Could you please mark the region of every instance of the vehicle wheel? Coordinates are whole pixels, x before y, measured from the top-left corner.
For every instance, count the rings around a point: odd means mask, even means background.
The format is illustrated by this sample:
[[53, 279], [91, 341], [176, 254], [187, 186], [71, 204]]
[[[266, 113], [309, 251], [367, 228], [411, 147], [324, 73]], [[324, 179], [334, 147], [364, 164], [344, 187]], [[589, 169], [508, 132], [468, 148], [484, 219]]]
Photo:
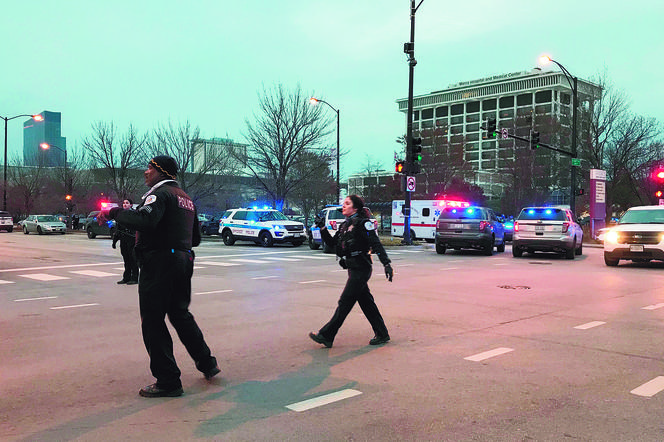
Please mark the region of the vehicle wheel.
[[618, 259], [611, 258], [610, 256], [605, 253], [604, 256], [604, 260], [606, 265], [609, 266], [618, 266], [620, 260]]
[[26, 226], [23, 226], [23, 233], [27, 235], [28, 233], [29, 235], [29, 232]]
[[320, 246], [320, 244], [319, 244], [314, 241], [312, 236], [309, 236], [308, 241], [308, 242], [310, 249], [314, 250], [318, 250]]
[[7, 229], [8, 233], [12, 233], [13, 231], [13, 227], [11, 227]]
[[495, 239], [493, 237], [492, 240], [486, 244], [485, 245], [482, 250], [486, 256], [491, 256], [493, 255], [493, 251]]
[[569, 259], [573, 260], [575, 257], [576, 244], [576, 240], [574, 240], [574, 242], [571, 248], [567, 250], [565, 254], [565, 258], [569, 260]]
[[438, 243], [436, 243], [436, 250], [437, 254], [445, 254], [446, 250], [446, 247]]
[[263, 247], [271, 247], [273, 244], [273, 239], [268, 231], [264, 231], [260, 233], [259, 238], [260, 242]]
[[235, 243], [235, 239], [234, 236], [230, 230], [225, 230], [222, 234], [222, 239], [225, 245], [227, 246], [231, 246]]
[[294, 247], [298, 247], [302, 245], [305, 242], [302, 240], [296, 240], [298, 241], [293, 241], [292, 244]]
[[583, 251], [583, 245], [584, 244], [580, 243], [578, 248], [575, 250], [575, 254], [578, 256], [582, 255]]
[[65, 235], [66, 232], [64, 231], [60, 233], [63, 235]]
[[433, 243], [436, 241], [432, 238], [428, 238], [424, 240], [426, 241], [424, 242], [429, 243]]
[[523, 253], [523, 250], [520, 248], [513, 245], [512, 250], [513, 257], [521, 257]]
[[505, 251], [505, 242], [503, 239], [503, 242], [499, 245], [496, 248], [497, 252], [499, 252], [501, 253]]
[[37, 232], [39, 235], [43, 235], [44, 234], [40, 226], [37, 226]]
[[88, 227], [87, 231], [87, 235], [89, 239], [93, 239], [97, 236], [96, 235], [93, 231], [91, 227]]

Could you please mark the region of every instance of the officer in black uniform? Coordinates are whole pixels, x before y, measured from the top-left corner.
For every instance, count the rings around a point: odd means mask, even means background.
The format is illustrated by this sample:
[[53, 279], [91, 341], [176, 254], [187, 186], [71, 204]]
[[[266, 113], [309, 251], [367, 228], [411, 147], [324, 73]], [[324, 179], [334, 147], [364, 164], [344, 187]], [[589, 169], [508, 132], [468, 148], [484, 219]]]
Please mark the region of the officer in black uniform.
[[166, 314], [186, 349], [195, 362], [197, 369], [203, 373], [207, 380], [221, 372], [194, 318], [188, 309], [191, 299], [191, 279], [193, 274], [194, 256], [192, 248], [200, 244], [201, 237], [196, 208], [190, 198], [175, 181], [178, 168], [176, 161], [168, 156], [157, 156], [151, 159], [144, 174], [146, 184], [152, 188], [142, 197], [142, 201], [135, 211], [112, 208], [108, 216], [119, 223], [137, 231], [135, 251], [140, 270], [139, 299], [143, 339], [150, 358], [150, 369], [157, 382], [143, 388], [138, 393], [145, 397], [171, 397], [183, 395], [180, 373], [173, 354], [173, 343], [165, 322]]
[[[131, 285], [138, 283], [139, 270], [134, 252], [135, 240], [135, 231], [121, 224], [117, 223], [112, 242], [112, 248], [116, 249], [116, 242], [120, 242], [121, 253], [124, 263], [124, 270], [122, 279], [116, 283]], [[123, 209], [128, 210], [132, 209], [133, 202], [130, 198], [125, 198], [122, 205]]]
[[372, 273], [372, 261], [369, 251], [375, 252], [384, 266], [386, 277], [391, 283], [393, 276], [393, 270], [390, 264], [390, 260], [378, 238], [373, 221], [369, 220], [369, 214], [362, 199], [356, 195], [351, 195], [345, 199], [342, 208], [342, 212], [346, 219], [341, 225], [333, 238], [327, 230], [324, 219], [316, 218], [315, 223], [321, 230], [321, 237], [329, 247], [333, 247], [340, 258], [340, 265], [348, 271], [348, 280], [338, 302], [338, 306], [331, 320], [321, 328], [318, 333], [310, 332], [309, 337], [316, 342], [324, 345], [328, 348], [332, 347], [335, 336], [356, 302], [358, 302], [364, 314], [370, 322], [375, 335], [370, 341], [369, 345], [378, 345], [386, 343], [390, 340], [389, 334], [382, 317], [369, 290], [368, 281]]

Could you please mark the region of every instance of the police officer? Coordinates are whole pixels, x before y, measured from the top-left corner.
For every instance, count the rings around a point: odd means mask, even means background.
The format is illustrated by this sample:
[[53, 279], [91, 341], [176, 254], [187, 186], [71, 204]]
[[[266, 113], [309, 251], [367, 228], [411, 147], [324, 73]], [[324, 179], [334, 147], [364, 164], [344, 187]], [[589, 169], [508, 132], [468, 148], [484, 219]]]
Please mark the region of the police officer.
[[197, 369], [203, 373], [207, 380], [221, 372], [194, 318], [188, 309], [191, 299], [191, 278], [193, 273], [194, 255], [192, 248], [199, 245], [201, 238], [196, 209], [191, 199], [179, 186], [175, 180], [178, 169], [177, 161], [168, 156], [156, 156], [150, 160], [144, 175], [145, 182], [150, 188], [135, 211], [116, 208], [111, 209], [108, 216], [123, 225], [137, 231], [135, 250], [140, 270], [139, 299], [143, 339], [150, 358], [150, 369], [157, 382], [140, 389], [139, 394], [145, 397], [175, 397], [183, 394], [180, 373], [173, 354], [173, 343], [165, 322], [166, 314], [186, 349], [195, 362]]
[[[112, 248], [116, 249], [116, 242], [119, 241], [120, 243], [121, 254], [124, 262], [124, 267], [123, 278], [116, 284], [123, 284], [132, 285], [138, 283], [139, 268], [134, 254], [135, 238], [135, 231], [121, 224], [116, 223], [116, 229], [114, 233], [112, 244]], [[122, 208], [126, 210], [131, 210], [133, 203], [132, 199], [127, 198], [123, 200]]]
[[348, 271], [348, 280], [338, 302], [338, 306], [331, 320], [321, 328], [318, 333], [309, 332], [309, 337], [316, 342], [324, 345], [328, 348], [332, 347], [336, 334], [357, 301], [364, 314], [372, 326], [375, 336], [370, 340], [369, 345], [380, 345], [388, 342], [390, 338], [387, 328], [370, 292], [368, 284], [372, 271], [372, 260], [369, 254], [370, 249], [377, 254], [384, 267], [387, 280], [392, 281], [393, 271], [388, 257], [376, 233], [374, 223], [369, 218], [369, 212], [364, 206], [363, 200], [358, 195], [352, 195], [343, 200], [342, 213], [346, 219], [332, 238], [325, 225], [325, 220], [317, 217], [315, 223], [321, 230], [321, 237], [329, 247], [333, 247], [340, 258], [340, 265]]

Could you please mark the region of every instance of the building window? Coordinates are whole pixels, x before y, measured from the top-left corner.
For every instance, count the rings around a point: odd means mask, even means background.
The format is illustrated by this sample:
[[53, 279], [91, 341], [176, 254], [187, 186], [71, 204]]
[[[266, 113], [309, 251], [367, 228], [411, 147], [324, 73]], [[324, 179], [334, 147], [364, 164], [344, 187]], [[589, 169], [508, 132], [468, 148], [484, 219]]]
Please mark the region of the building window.
[[521, 94], [517, 96], [517, 106], [532, 105], [532, 93], [528, 93], [524, 94]]
[[454, 126], [451, 126], [450, 131], [451, 134], [455, 134], [454, 135], [463, 133], [463, 125], [458, 125]]
[[560, 102], [563, 104], [569, 105], [571, 102], [571, 96], [572, 95], [561, 92], [560, 95]]
[[466, 103], [466, 112], [469, 113], [479, 112], [480, 108], [480, 102], [478, 101], [473, 101], [475, 102], [470, 102]]
[[451, 115], [456, 115], [463, 114], [464, 110], [464, 106], [463, 103], [459, 103], [451, 106]]
[[430, 109], [423, 109], [421, 112], [421, 118], [424, 119], [432, 119], [433, 117], [433, 108], [428, 108]]
[[489, 151], [482, 151], [482, 159], [484, 160], [488, 160], [495, 159], [495, 150], [491, 150]]
[[482, 110], [484, 111], [491, 110], [495, 110], [497, 105], [497, 100], [495, 99], [491, 99], [487, 100], [482, 101]]
[[495, 112], [486, 112], [482, 114], [482, 121], [486, 121], [489, 118], [495, 118], [496, 116]]
[[482, 144], [482, 148], [483, 150], [488, 149], [495, 149], [496, 145], [496, 141], [483, 141]]
[[480, 116], [478, 115], [480, 114], [473, 114], [469, 115], [466, 115], [466, 122], [475, 122], [479, 121]]
[[551, 113], [551, 104], [544, 104], [540, 105], [537, 105], [535, 108], [535, 113], [538, 114], [546, 114]]
[[474, 132], [476, 133], [471, 133], [466, 135], [466, 139], [469, 141], [478, 141], [479, 139], [479, 132]]
[[450, 125], [451, 124], [459, 124], [463, 123], [464, 120], [463, 116], [454, 116], [456, 117], [451, 117]]
[[510, 118], [514, 116], [514, 109], [508, 109], [506, 110], [501, 110], [499, 113], [499, 115], [501, 119], [506, 118]]
[[479, 152], [467, 152], [466, 151], [465, 156], [466, 161], [475, 161], [479, 159]]
[[501, 109], [506, 108], [514, 107], [514, 96], [508, 96], [504, 97], [501, 97], [499, 101], [499, 106]]
[[428, 120], [426, 121], [422, 121], [421, 124], [421, 128], [422, 130], [426, 129], [433, 128], [433, 120]]
[[535, 103], [548, 103], [552, 101], [552, 91], [550, 90], [546, 90], [544, 91], [540, 91], [535, 94]]
[[479, 129], [479, 123], [473, 123], [469, 124], [466, 124], [466, 132], [477, 132]]
[[413, 121], [415, 121], [419, 120], [419, 111], [414, 111], [413, 114]]
[[446, 106], [442, 106], [444, 107], [437, 107], [435, 113], [436, 117], [446, 117], [448, 114], [448, 107]]

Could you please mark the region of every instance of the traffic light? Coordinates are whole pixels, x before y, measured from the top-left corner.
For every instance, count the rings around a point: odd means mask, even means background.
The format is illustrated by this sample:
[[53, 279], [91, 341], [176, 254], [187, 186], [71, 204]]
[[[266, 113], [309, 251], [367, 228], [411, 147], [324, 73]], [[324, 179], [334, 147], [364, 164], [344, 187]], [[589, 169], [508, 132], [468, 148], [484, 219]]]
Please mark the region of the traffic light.
[[421, 170], [421, 165], [420, 163], [422, 159], [422, 153], [421, 155], [422, 147], [422, 137], [413, 137], [411, 141], [411, 162], [412, 168], [411, 166], [410, 174], [418, 174]]
[[397, 161], [395, 167], [395, 172], [401, 174], [405, 173], [405, 162], [403, 161]]
[[655, 171], [654, 176], [655, 185], [656, 185], [655, 197], [659, 199], [664, 199], [664, 169], [659, 169]]
[[533, 151], [539, 147], [540, 139], [540, 135], [539, 131], [531, 131], [530, 143], [530, 147]]
[[486, 138], [495, 138], [496, 132], [496, 118], [489, 118], [487, 119], [486, 128], [487, 131]]
[[585, 194], [585, 190], [583, 188], [579, 188], [577, 191], [577, 195], [579, 196], [583, 196]]

